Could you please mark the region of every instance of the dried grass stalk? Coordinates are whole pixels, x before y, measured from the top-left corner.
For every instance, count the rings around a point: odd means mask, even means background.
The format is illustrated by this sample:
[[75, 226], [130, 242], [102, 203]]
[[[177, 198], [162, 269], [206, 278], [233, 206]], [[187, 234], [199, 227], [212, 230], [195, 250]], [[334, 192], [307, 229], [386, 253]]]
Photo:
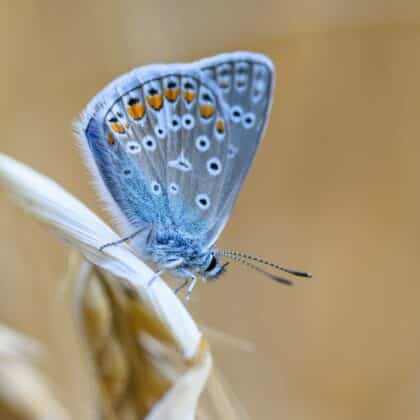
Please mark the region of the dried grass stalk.
[[90, 265], [83, 267], [79, 281], [76, 305], [91, 359], [93, 363], [95, 376], [100, 392], [100, 401], [98, 405], [104, 420], [124, 420], [144, 418], [151, 413], [153, 408], [189, 370], [203, 363], [203, 359], [209, 353], [204, 339], [196, 355], [192, 358], [186, 358], [173, 334], [151, 309], [135, 289]]
[[60, 420], [70, 420], [68, 414], [54, 396], [51, 390], [51, 386], [37, 364], [42, 352], [37, 343], [6, 327], [0, 326], [0, 420], [39, 420], [43, 419]]

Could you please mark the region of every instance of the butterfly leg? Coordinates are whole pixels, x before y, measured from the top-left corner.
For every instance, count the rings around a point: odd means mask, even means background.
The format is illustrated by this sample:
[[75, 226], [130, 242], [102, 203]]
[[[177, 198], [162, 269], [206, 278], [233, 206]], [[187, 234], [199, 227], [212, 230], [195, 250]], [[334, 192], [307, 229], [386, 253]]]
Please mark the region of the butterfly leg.
[[156, 279], [166, 271], [167, 270], [161, 270], [155, 273], [154, 274], [148, 282], [147, 285], [147, 287], [150, 287]]
[[181, 258], [174, 260], [166, 264], [164, 264], [164, 269], [161, 270], [155, 273], [149, 281], [148, 280], [147, 287], [150, 287], [156, 279], [157, 278], [162, 274], [168, 270], [174, 269], [175, 268], [182, 264], [183, 264], [184, 260]]
[[186, 279], [181, 285], [174, 289], [174, 293], [177, 294], [188, 284], [190, 280], [188, 279]]
[[120, 240], [104, 244], [99, 249], [99, 251], [103, 251], [106, 248], [111, 246], [115, 246], [123, 243], [132, 239], [140, 233], [146, 229], [146, 227], [142, 227], [131, 234], [125, 237], [120, 239]]
[[197, 281], [197, 277], [194, 277], [187, 289], [187, 293], [185, 297], [185, 303], [188, 303], [191, 297], [192, 292], [195, 285]]

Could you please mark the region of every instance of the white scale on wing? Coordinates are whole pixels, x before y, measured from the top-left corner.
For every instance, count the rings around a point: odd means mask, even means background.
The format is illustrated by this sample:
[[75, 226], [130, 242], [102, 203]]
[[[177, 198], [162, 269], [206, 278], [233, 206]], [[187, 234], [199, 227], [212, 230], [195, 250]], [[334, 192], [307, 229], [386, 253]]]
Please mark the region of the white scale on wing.
[[179, 170], [183, 172], [188, 172], [192, 170], [192, 165], [185, 157], [184, 151], [182, 149], [181, 152], [177, 158], [168, 162], [168, 167], [170, 167]]

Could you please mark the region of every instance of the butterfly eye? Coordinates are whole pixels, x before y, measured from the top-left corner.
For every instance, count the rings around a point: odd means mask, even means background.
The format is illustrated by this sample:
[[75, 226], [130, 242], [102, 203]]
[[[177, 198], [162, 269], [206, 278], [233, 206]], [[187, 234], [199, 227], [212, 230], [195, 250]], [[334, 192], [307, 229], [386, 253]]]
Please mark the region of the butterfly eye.
[[131, 169], [124, 169], [123, 171], [123, 175], [126, 176], [130, 176], [132, 173]]
[[213, 254], [209, 264], [207, 268], [206, 267], [205, 272], [209, 272], [213, 270], [217, 265], [217, 259], [214, 254]]
[[207, 170], [210, 175], [215, 176], [216, 176], [220, 174], [222, 170], [222, 166], [220, 161], [217, 157], [213, 157], [207, 161]]
[[210, 199], [208, 195], [206, 194], [198, 194], [195, 199], [195, 202], [198, 207], [202, 210], [207, 210], [210, 206]]

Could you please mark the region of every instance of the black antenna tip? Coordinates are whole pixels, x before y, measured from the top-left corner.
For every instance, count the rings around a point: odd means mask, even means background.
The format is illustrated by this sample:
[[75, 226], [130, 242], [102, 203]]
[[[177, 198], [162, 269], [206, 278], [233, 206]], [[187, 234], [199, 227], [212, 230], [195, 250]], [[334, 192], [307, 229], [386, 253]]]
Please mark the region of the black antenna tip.
[[312, 278], [312, 273], [299, 271], [297, 270], [289, 270], [287, 271], [291, 274], [299, 277]]

